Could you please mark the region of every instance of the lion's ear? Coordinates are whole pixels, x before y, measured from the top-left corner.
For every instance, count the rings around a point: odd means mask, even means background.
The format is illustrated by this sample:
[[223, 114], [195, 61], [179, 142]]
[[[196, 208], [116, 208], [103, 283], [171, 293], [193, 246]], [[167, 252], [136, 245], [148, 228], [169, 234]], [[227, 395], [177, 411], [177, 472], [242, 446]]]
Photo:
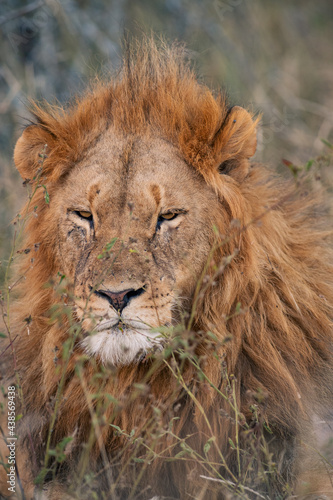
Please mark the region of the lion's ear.
[[213, 146], [214, 154], [216, 158], [216, 164], [220, 173], [230, 175], [239, 181], [243, 180], [249, 169], [249, 164], [248, 159], [255, 154], [257, 142], [256, 135], [256, 131], [259, 118], [254, 120], [250, 113], [240, 106], [234, 106], [228, 113], [222, 125], [214, 137]]
[[43, 161], [44, 156], [47, 152], [47, 147], [53, 139], [51, 134], [50, 134], [37, 125], [30, 125], [25, 129], [20, 137], [17, 141], [14, 151], [14, 161], [17, 169], [23, 179], [33, 179], [36, 175]]

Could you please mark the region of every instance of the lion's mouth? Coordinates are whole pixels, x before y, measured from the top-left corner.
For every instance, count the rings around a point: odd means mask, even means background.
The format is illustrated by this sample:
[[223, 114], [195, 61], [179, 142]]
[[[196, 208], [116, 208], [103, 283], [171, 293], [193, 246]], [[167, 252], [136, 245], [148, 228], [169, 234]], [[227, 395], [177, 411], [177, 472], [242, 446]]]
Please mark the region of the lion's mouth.
[[115, 318], [110, 320], [104, 321], [100, 323], [93, 329], [92, 333], [96, 332], [107, 331], [120, 333], [119, 332], [131, 331], [134, 333], [137, 331], [145, 331], [148, 333], [151, 329], [149, 326], [141, 321], [135, 320], [124, 320], [120, 318]]

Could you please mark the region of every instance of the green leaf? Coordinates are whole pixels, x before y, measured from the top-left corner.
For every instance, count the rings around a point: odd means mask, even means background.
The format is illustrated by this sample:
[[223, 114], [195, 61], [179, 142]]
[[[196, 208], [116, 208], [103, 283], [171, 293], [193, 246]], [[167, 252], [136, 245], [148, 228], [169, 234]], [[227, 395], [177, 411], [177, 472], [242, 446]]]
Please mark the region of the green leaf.
[[185, 450], [189, 453], [193, 453], [192, 452], [191, 446], [190, 448], [188, 444], [187, 446], [187, 443], [183, 441], [183, 442], [180, 443], [180, 447], [184, 450]]
[[119, 426], [112, 424], [109, 425], [118, 431], [118, 432], [122, 434], [123, 432]]
[[231, 438], [229, 438], [229, 443], [232, 449], [236, 449], [236, 447]]
[[273, 430], [270, 428], [268, 423], [264, 422], [263, 427], [264, 425], [265, 430], [270, 434], [273, 434]]
[[105, 251], [109, 252], [112, 249], [116, 242], [118, 238], [116, 237], [114, 237], [110, 242], [106, 244], [105, 249]]
[[314, 162], [313, 158], [312, 160], [309, 160], [305, 165], [305, 170], [308, 172], [311, 168]]
[[205, 444], [203, 449], [205, 454], [207, 454], [209, 451], [211, 447], [212, 441], [213, 443], [215, 441], [215, 437], [210, 437], [212, 438], [209, 438]]
[[179, 452], [172, 458], [175, 459], [181, 458], [189, 453], [187, 452], [189, 451], [184, 450]]
[[112, 403], [118, 404], [119, 402], [119, 400], [110, 394], [105, 394], [106, 399]]
[[286, 159], [282, 159], [282, 163], [289, 168], [289, 169], [296, 179], [300, 170], [300, 167], [296, 166], [298, 165], [295, 165], [290, 161]]
[[45, 185], [42, 185], [42, 186], [44, 189], [44, 197], [46, 204], [49, 204], [50, 200], [49, 195], [47, 189]]
[[333, 150], [333, 144], [328, 141], [325, 139], [321, 139], [322, 142], [328, 147]]
[[7, 338], [7, 335], [1, 332], [0, 334], [0, 338]]
[[68, 443], [69, 444], [72, 440], [73, 442], [73, 438], [72, 436], [68, 436], [68, 437], [63, 438], [61, 442], [58, 445], [60, 449], [64, 449]]
[[118, 238], [116, 237], [112, 239], [111, 240], [111, 241], [105, 245], [105, 247], [102, 252], [102, 253], [97, 256], [98, 259], [101, 259], [108, 256], [108, 254], [111, 250], [115, 244]]
[[60, 276], [60, 277], [59, 286], [66, 277], [65, 274], [60, 274], [62, 273], [58, 272], [58, 276]]
[[38, 474], [34, 481], [34, 484], [41, 484], [44, 480], [44, 479], [48, 472], [52, 472], [52, 469], [48, 468], [42, 468]]
[[207, 333], [207, 336], [211, 338], [212, 340], [217, 342], [218, 340], [217, 336], [211, 332], [209, 330]]

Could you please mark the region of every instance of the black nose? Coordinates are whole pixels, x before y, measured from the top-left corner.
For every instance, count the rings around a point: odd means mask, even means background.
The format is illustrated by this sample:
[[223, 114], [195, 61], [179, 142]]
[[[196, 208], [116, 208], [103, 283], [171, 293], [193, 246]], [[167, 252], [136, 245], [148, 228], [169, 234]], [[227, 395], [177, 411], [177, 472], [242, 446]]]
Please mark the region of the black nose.
[[115, 292], [105, 289], [101, 289], [94, 292], [97, 295], [103, 298], [106, 298], [118, 313], [121, 313], [123, 309], [127, 306], [131, 299], [140, 295], [145, 291], [143, 287], [138, 289], [127, 289], [119, 292]]

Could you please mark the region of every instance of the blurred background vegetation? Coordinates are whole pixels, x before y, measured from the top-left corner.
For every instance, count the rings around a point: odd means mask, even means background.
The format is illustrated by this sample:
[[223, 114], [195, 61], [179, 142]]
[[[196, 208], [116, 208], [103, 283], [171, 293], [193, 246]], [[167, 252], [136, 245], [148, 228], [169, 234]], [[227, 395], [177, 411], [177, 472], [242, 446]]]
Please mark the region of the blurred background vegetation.
[[176, 39], [184, 41], [191, 52], [201, 78], [213, 88], [225, 87], [232, 104], [239, 104], [263, 113], [256, 158], [282, 170], [281, 161], [283, 157], [298, 165], [325, 152], [322, 137], [332, 142], [333, 128], [333, 4], [332, 0], [114, 0], [0, 0], [0, 143], [1, 147], [0, 168], [0, 253], [7, 256], [11, 243], [11, 220], [23, 202], [25, 195], [21, 181], [13, 166], [12, 151], [28, 116], [25, 107], [28, 97], [65, 101], [85, 87], [86, 82], [98, 72], [104, 74], [119, 67], [121, 41], [125, 31], [138, 35], [152, 30], [172, 41]]

